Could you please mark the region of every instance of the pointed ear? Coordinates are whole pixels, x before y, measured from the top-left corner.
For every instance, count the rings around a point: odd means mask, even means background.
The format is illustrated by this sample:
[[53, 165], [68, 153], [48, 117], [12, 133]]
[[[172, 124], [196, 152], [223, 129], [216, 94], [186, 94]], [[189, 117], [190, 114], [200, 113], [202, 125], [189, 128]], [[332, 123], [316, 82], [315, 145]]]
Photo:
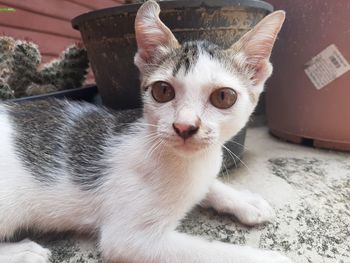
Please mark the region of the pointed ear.
[[237, 42], [228, 49], [232, 51], [240, 57], [245, 67], [248, 67], [252, 79], [255, 85], [263, 85], [272, 72], [272, 67], [269, 61], [274, 43], [285, 19], [285, 11], [276, 11], [266, 17], [256, 25], [253, 29], [248, 32]]
[[142, 5], [139, 9], [136, 16], [135, 25], [135, 30], [136, 38], [138, 49], [135, 59], [136, 65], [143, 62], [143, 63], [151, 61], [157, 51], [162, 47], [175, 48], [179, 46], [178, 42], [168, 27], [166, 27], [159, 17], [160, 9], [159, 5], [153, 0], [149, 0]]

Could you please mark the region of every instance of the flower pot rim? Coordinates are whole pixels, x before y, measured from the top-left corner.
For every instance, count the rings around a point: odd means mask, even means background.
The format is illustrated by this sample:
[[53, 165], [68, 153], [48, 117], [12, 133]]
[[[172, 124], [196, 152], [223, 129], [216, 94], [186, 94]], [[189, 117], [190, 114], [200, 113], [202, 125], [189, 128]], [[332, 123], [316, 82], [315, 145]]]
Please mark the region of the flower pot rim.
[[[158, 3], [162, 9], [178, 9], [192, 7], [196, 8], [197, 7], [234, 7], [251, 8], [260, 9], [268, 12], [269, 13], [273, 11], [274, 9], [272, 5], [268, 3], [261, 0], [166, 0]], [[71, 22], [74, 29], [79, 30], [79, 25], [89, 20], [118, 14], [127, 13], [136, 13], [139, 8], [142, 4], [127, 4], [119, 6], [101, 9], [85, 13], [73, 18]]]
[[26, 101], [39, 100], [51, 98], [64, 98], [76, 95], [79, 95], [83, 93], [87, 93], [91, 96], [98, 93], [97, 86], [94, 84], [88, 84], [81, 87], [77, 88], [63, 90], [51, 92], [43, 94], [38, 95], [28, 96], [17, 98], [12, 99], [4, 100], [4, 102], [19, 102]]

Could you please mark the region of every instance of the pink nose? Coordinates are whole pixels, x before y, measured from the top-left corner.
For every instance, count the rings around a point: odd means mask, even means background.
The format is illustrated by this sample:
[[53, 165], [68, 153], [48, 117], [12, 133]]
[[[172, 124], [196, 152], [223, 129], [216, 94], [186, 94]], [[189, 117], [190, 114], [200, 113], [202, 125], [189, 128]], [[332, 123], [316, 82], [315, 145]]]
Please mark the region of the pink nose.
[[198, 129], [199, 131], [199, 126], [189, 125], [190, 124], [173, 123], [173, 127], [175, 131], [181, 138], [186, 139], [192, 136], [197, 133]]

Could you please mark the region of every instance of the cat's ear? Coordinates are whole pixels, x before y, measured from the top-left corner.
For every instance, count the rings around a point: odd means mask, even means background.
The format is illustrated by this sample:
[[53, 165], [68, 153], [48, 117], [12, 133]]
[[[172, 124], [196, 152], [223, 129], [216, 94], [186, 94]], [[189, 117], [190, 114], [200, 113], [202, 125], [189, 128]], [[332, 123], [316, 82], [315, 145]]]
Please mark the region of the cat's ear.
[[230, 47], [228, 51], [232, 51], [240, 57], [240, 62], [250, 70], [250, 76], [255, 86], [262, 86], [272, 72], [272, 67], [269, 60], [274, 43], [285, 19], [285, 11], [276, 11], [266, 17], [256, 25], [253, 29], [248, 32], [237, 42]]
[[146, 63], [152, 61], [152, 59], [161, 48], [176, 48], [180, 45], [168, 27], [161, 21], [159, 17], [160, 9], [159, 5], [153, 0], [149, 0], [142, 5], [139, 9], [136, 16], [135, 25], [135, 31], [138, 50], [135, 58], [135, 62], [138, 66], [139, 63]]

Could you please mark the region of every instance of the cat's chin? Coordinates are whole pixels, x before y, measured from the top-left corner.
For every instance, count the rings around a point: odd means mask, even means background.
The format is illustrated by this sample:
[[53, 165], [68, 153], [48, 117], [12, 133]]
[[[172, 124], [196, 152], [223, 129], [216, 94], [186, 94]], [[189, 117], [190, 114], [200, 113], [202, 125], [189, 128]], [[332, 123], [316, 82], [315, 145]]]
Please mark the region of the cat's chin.
[[195, 155], [200, 153], [206, 150], [209, 146], [209, 144], [188, 142], [178, 142], [180, 143], [173, 144], [172, 147], [177, 154], [187, 156]]

